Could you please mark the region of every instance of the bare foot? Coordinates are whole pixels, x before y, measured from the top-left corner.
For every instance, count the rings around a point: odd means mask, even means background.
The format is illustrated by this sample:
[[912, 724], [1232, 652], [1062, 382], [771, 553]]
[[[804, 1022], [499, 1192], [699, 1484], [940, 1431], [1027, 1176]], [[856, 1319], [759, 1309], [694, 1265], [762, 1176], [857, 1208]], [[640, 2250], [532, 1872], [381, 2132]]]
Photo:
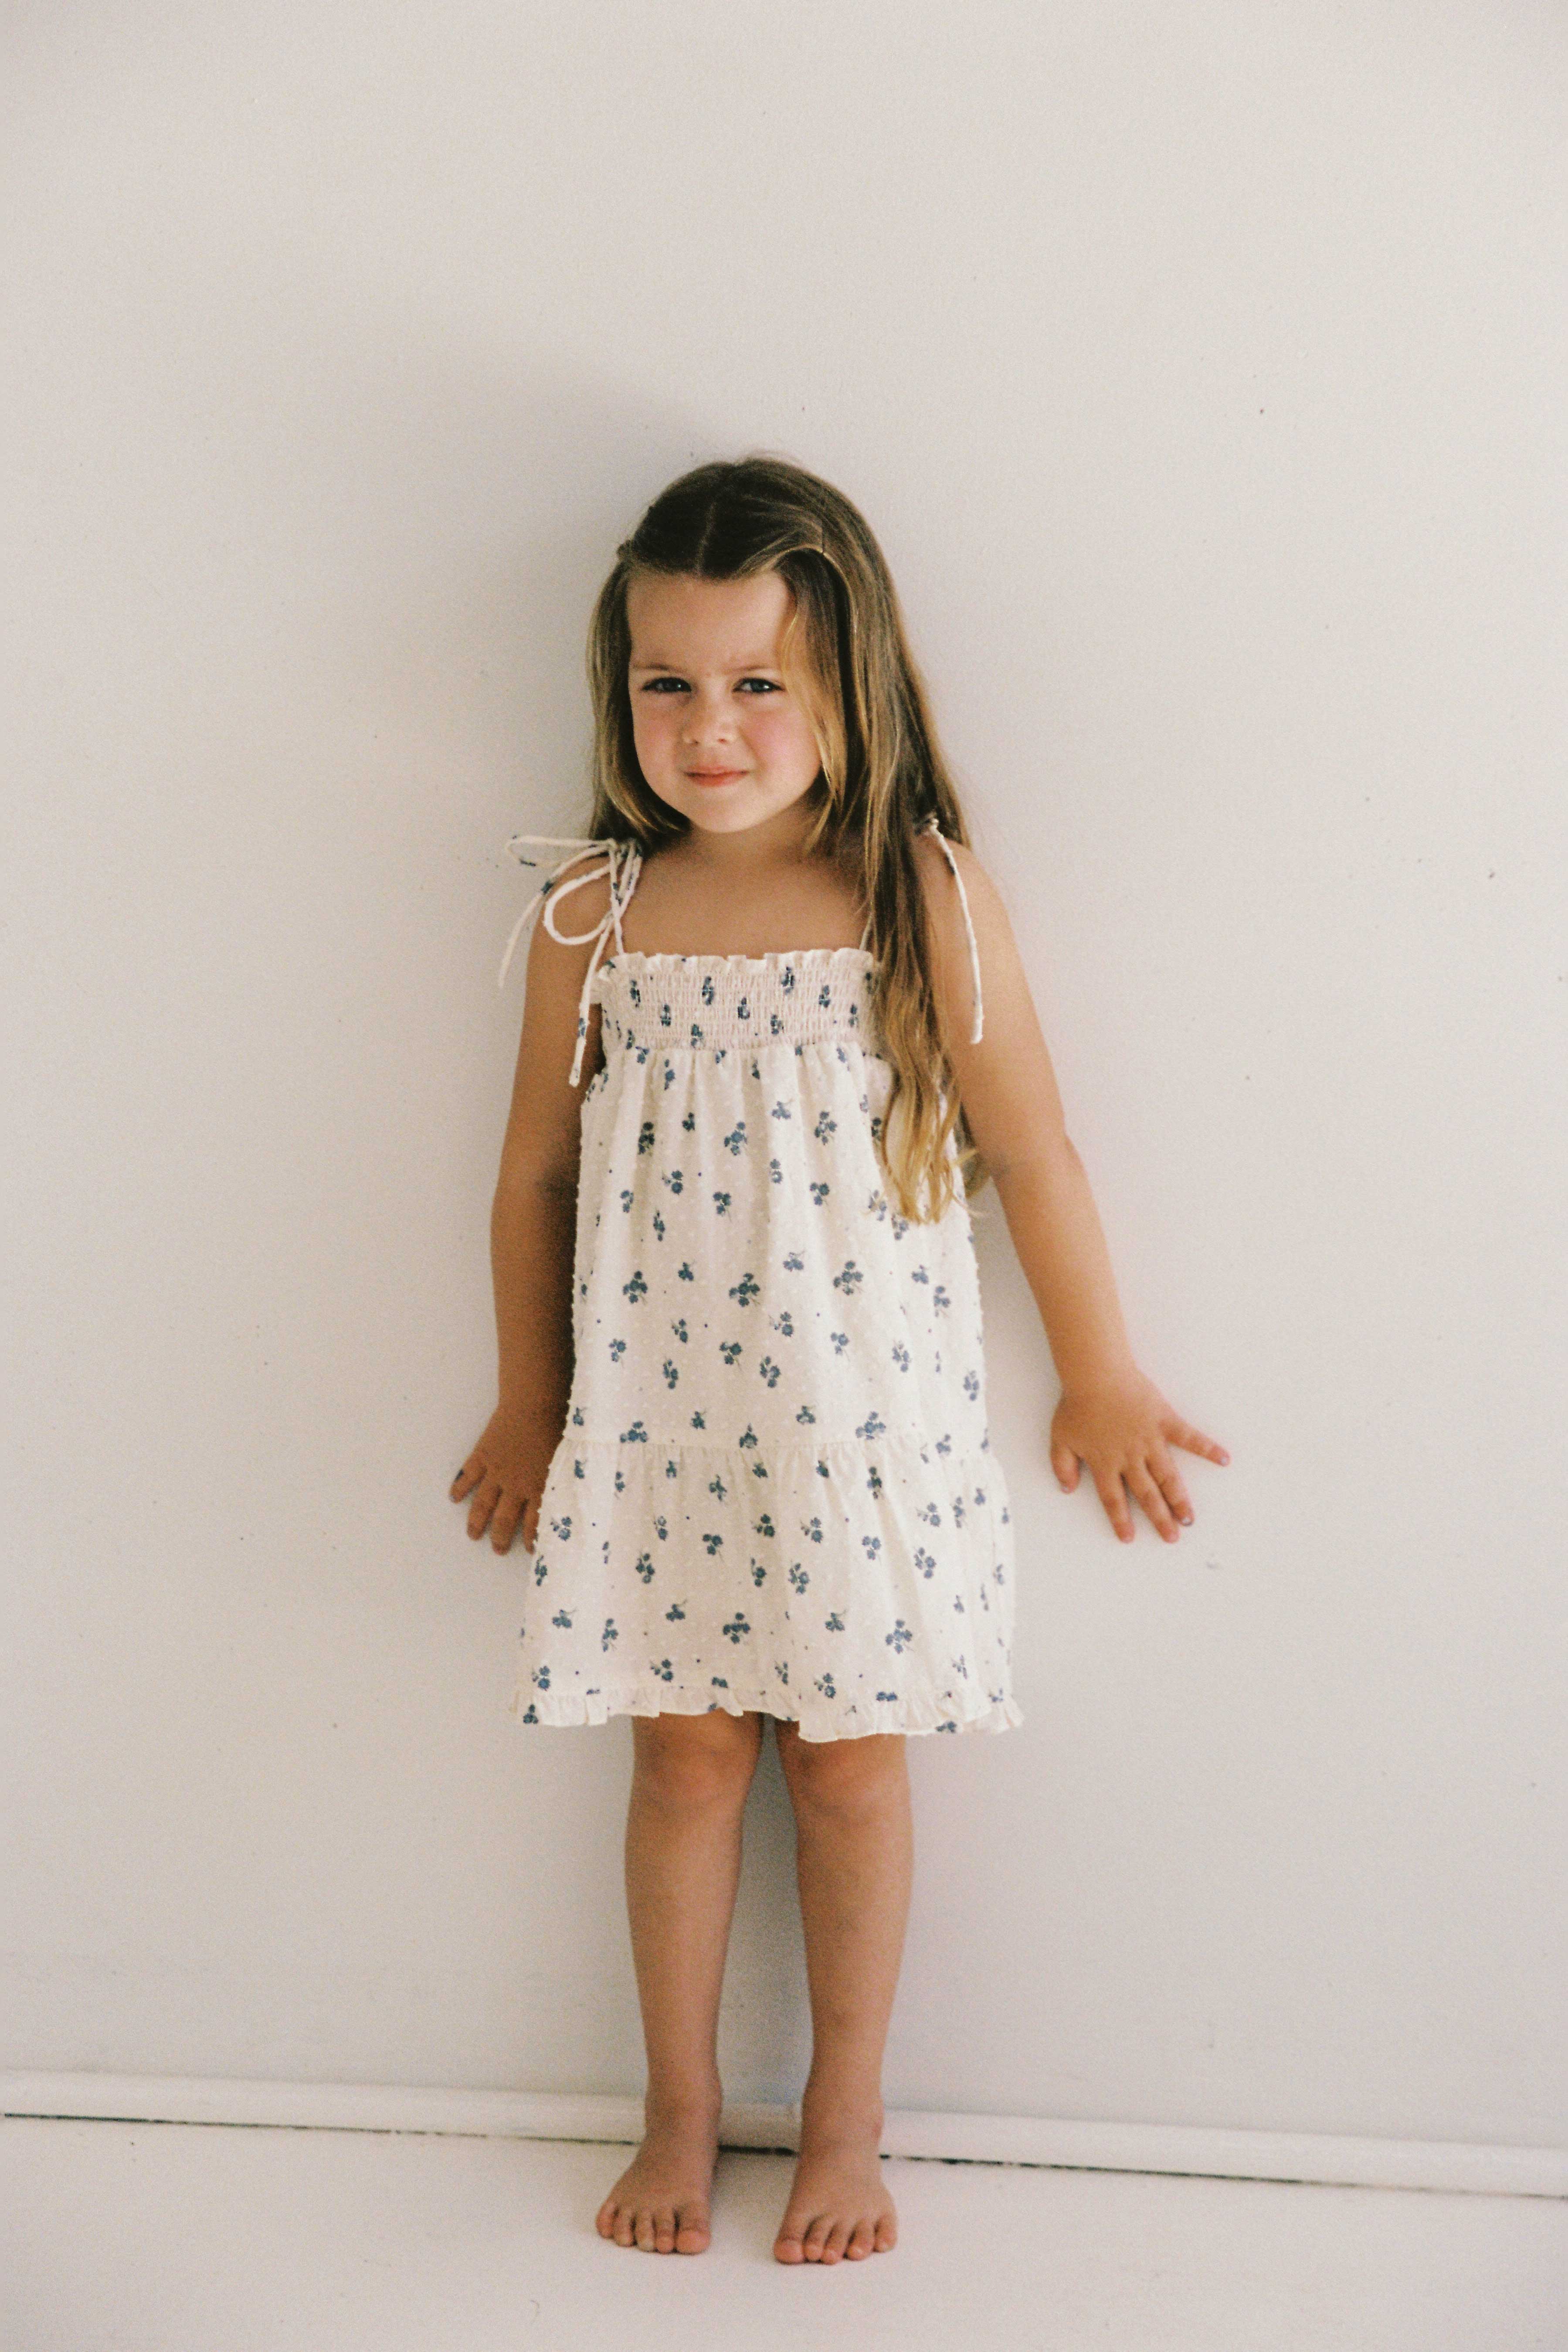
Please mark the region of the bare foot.
[[803, 2101], [801, 2148], [786, 2209], [773, 2248], [777, 2261], [833, 2263], [892, 2250], [897, 2241], [897, 2213], [882, 2179], [878, 2154], [883, 2120], [882, 2113], [813, 2107]]
[[622, 2246], [659, 2252], [694, 2254], [706, 2249], [710, 2242], [710, 2195], [718, 2144], [721, 2105], [717, 2103], [701, 2109], [668, 2109], [648, 2116], [647, 2129], [635, 2159], [616, 2183], [595, 2217], [599, 2233]]

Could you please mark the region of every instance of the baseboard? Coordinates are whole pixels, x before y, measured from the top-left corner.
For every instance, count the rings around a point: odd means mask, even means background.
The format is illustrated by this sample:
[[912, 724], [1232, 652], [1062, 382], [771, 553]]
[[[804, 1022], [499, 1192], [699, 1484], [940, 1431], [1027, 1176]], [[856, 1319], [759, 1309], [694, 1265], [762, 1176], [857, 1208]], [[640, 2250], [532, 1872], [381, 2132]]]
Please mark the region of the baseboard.
[[[881, 2150], [889, 2157], [1333, 2185], [1568, 2198], [1568, 2149], [1189, 2126], [902, 2111], [888, 2114]], [[43, 2117], [465, 2135], [635, 2144], [643, 2131], [641, 2099], [560, 2094], [16, 2071], [0, 2078], [6, 2117]], [[791, 2150], [798, 2144], [798, 2109], [781, 2105], [734, 2105], [725, 2109], [721, 2141], [729, 2147]]]

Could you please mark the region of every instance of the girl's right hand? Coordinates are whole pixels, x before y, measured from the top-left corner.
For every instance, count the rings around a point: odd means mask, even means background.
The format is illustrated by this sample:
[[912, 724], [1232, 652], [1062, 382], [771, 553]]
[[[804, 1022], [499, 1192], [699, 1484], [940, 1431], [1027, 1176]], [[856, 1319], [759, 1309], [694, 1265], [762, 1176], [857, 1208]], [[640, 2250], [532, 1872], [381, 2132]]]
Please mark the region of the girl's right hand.
[[501, 1555], [509, 1551], [521, 1517], [525, 1551], [534, 1549], [540, 1506], [549, 1468], [565, 1418], [562, 1412], [558, 1426], [537, 1414], [516, 1414], [499, 1407], [448, 1490], [454, 1502], [472, 1494], [466, 1532], [477, 1541], [489, 1525], [493, 1549]]

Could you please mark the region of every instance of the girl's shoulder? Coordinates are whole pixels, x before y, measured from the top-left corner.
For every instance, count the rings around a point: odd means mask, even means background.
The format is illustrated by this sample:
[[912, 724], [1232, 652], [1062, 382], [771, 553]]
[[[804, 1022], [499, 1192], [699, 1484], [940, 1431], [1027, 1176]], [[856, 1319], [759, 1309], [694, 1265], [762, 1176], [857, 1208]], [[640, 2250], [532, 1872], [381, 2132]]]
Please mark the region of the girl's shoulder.
[[964, 938], [966, 911], [981, 934], [1008, 921], [1005, 903], [994, 878], [971, 847], [923, 831], [915, 836], [915, 856], [928, 914], [940, 939]]
[[974, 875], [984, 877], [984, 869], [973, 850], [944, 835], [940, 840], [934, 832], [921, 829], [914, 837], [915, 856], [929, 892], [933, 879], [952, 889], [955, 887], [948, 853], [956, 862], [966, 884]]
[[929, 977], [945, 1036], [976, 1045], [983, 1035], [996, 1035], [996, 1022], [986, 1030], [984, 1013], [988, 998], [994, 1016], [1015, 995], [1021, 969], [1008, 909], [997, 886], [973, 850], [926, 832], [917, 838], [916, 859], [924, 898]]

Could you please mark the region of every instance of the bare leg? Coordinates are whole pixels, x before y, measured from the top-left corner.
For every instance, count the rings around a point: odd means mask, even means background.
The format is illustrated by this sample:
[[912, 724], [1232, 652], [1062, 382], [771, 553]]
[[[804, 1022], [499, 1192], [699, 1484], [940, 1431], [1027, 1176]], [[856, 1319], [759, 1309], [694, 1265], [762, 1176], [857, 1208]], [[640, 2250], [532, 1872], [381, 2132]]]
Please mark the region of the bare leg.
[[778, 1748], [796, 1817], [798, 1873], [814, 2033], [813, 2061], [802, 2101], [801, 2150], [774, 2252], [781, 2262], [855, 2260], [895, 2246], [898, 2220], [882, 2179], [878, 2152], [884, 2119], [880, 2084], [882, 2061], [901, 1958], [912, 1875], [912, 1823], [904, 1738], [895, 1734], [818, 1743], [802, 1741], [795, 1726], [777, 1723]]
[[633, 1718], [634, 1769], [626, 1834], [626, 1878], [629, 1925], [647, 2056], [644, 2139], [633, 2162], [613, 2187], [595, 2220], [601, 2235], [647, 2252], [697, 2253], [709, 2245], [710, 2190], [722, 2101], [717, 2061], [717, 2028], [724, 1965], [741, 1866], [742, 1815], [761, 1746], [763, 1721], [754, 1712], [738, 1717], [720, 1713]]

